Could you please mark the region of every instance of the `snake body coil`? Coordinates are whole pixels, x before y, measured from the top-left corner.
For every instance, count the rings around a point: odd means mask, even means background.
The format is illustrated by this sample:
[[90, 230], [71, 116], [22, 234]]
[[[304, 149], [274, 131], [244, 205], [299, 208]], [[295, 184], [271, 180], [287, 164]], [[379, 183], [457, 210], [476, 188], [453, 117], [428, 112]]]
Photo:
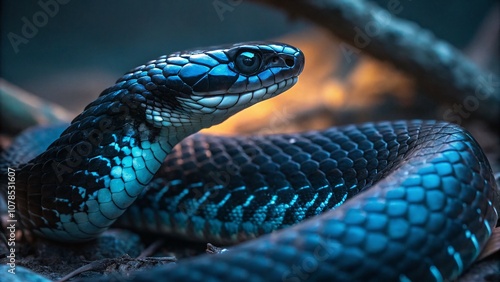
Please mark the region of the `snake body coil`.
[[[292, 86], [303, 67], [303, 55], [298, 49], [284, 44], [246, 43], [231, 46], [177, 53], [151, 62], [130, 72], [108, 89], [64, 130], [60, 127], [53, 128], [61, 136], [39, 155], [35, 150], [27, 160], [14, 157], [15, 145], [2, 158], [17, 167], [17, 203], [23, 224], [39, 235], [57, 240], [80, 241], [96, 237], [125, 212], [118, 224], [218, 243], [232, 243], [261, 236], [216, 256], [202, 256], [134, 276], [137, 281], [151, 281], [167, 276], [174, 281], [274, 281], [442, 281], [455, 278], [475, 260], [491, 233], [498, 216], [492, 203], [495, 184], [487, 159], [471, 135], [456, 125], [434, 121], [406, 121], [371, 123], [334, 128], [319, 132], [251, 137], [224, 137], [196, 135], [181, 140], [200, 129], [220, 122], [239, 110], [284, 91]], [[27, 136], [16, 144], [24, 144]]]

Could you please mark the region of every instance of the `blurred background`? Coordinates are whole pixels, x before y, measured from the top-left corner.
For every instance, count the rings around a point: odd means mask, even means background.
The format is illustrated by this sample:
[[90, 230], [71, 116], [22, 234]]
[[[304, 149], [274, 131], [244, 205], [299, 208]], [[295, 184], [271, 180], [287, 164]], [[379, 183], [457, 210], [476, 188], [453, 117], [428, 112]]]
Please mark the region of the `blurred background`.
[[[450, 106], [439, 104], [420, 92], [411, 77], [398, 71], [392, 66], [359, 53], [346, 56], [342, 51], [342, 42], [309, 22], [289, 16], [283, 11], [249, 1], [229, 1], [225, 0], [205, 1], [196, 0], [180, 1], [89, 1], [53, 0], [25, 1], [3, 0], [1, 12], [1, 51], [0, 76], [7, 82], [17, 87], [13, 93], [26, 91], [69, 110], [63, 117], [68, 120], [129, 69], [162, 55], [187, 48], [255, 40], [275, 40], [287, 42], [302, 49], [306, 55], [306, 68], [297, 85], [290, 92], [257, 107], [252, 108], [211, 131], [219, 133], [269, 133], [324, 128], [332, 125], [373, 120], [408, 118], [442, 118], [442, 111]], [[498, 74], [498, 53], [492, 53], [490, 43], [484, 42], [485, 32], [495, 16], [493, 11], [500, 9], [495, 0], [468, 1], [464, 0], [418, 1], [398, 0], [402, 8], [397, 16], [414, 22], [461, 50], [482, 68]], [[21, 120], [10, 120], [3, 115], [3, 126], [20, 124]], [[383, 8], [395, 0], [374, 0]], [[8, 112], [10, 104], [3, 100], [1, 112]], [[27, 26], [27, 21], [38, 25], [31, 29]], [[489, 142], [487, 137], [482, 145]]]

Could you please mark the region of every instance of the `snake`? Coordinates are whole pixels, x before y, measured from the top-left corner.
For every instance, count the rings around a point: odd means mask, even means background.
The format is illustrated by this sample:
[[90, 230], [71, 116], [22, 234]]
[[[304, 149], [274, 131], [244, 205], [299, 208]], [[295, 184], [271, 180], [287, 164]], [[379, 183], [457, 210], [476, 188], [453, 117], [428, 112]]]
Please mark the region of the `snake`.
[[490, 236], [497, 220], [494, 193], [497, 188], [488, 160], [471, 134], [456, 124], [431, 120], [404, 120], [372, 122], [299, 133], [246, 136], [219, 136], [196, 133], [201, 129], [220, 123], [241, 110], [286, 91], [296, 83], [305, 63], [304, 53], [289, 44], [270, 42], [246, 42], [235, 44], [193, 49], [159, 57], [128, 72], [90, 104], [71, 123], [31, 129], [20, 135], [0, 157], [2, 176], [5, 180], [7, 170], [14, 172], [15, 185], [1, 186], [4, 198], [15, 195], [16, 214], [25, 229], [40, 237], [71, 243], [88, 241], [97, 237], [113, 224], [139, 230], [176, 236], [189, 240], [236, 245], [221, 254], [196, 256], [176, 263], [133, 274], [125, 279], [136, 281], [156, 281], [166, 277], [172, 281], [448, 281], [456, 278], [474, 262]]

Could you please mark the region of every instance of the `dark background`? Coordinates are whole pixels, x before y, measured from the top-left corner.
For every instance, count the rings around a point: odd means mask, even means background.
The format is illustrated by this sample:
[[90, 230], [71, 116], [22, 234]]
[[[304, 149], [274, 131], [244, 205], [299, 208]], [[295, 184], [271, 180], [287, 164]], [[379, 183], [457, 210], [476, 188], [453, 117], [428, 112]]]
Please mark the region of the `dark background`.
[[[127, 70], [158, 56], [182, 49], [242, 41], [270, 39], [305, 28], [311, 24], [300, 20], [292, 20], [280, 11], [248, 1], [204, 1], [200, 0], [178, 1], [162, 1], [158, 0], [144, 1], [84, 1], [70, 0], [66, 5], [59, 4], [59, 10], [53, 17], [49, 16], [47, 24], [40, 27], [27, 44], [20, 44], [16, 54], [7, 34], [12, 33], [22, 36], [23, 16], [33, 23], [33, 15], [43, 10], [38, 1], [2, 0], [1, 19], [1, 53], [0, 76], [32, 93], [56, 102], [76, 111], [96, 97], [102, 89], [110, 85]], [[397, 16], [412, 20], [459, 48], [467, 46], [485, 15], [496, 1], [492, 0], [468, 1], [447, 0], [431, 1], [400, 0], [404, 10]], [[216, 9], [216, 5], [229, 5], [230, 9], [219, 16]], [[378, 5], [387, 7], [389, 0], [379, 0]], [[40, 0], [44, 3], [53, 3], [57, 0]]]

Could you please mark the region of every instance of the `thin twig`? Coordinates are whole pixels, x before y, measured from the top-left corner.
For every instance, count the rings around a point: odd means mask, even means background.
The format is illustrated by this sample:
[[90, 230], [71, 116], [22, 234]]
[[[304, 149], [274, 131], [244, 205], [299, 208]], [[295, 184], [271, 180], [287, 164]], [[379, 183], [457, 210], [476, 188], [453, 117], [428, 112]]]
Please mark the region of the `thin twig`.
[[136, 258], [139, 259], [143, 259], [143, 258], [151, 256], [160, 246], [164, 244], [165, 240], [161, 239], [159, 239], [154, 242], [141, 252], [141, 254]]
[[80, 267], [63, 277], [59, 280], [56, 282], [62, 282], [66, 281], [71, 278], [75, 277], [75, 276], [84, 272], [92, 270], [96, 270], [96, 271], [105, 269], [110, 265], [116, 263], [118, 259], [119, 260], [126, 258], [131, 258], [127, 256], [124, 257], [116, 258], [101, 259], [103, 260], [94, 261]]

